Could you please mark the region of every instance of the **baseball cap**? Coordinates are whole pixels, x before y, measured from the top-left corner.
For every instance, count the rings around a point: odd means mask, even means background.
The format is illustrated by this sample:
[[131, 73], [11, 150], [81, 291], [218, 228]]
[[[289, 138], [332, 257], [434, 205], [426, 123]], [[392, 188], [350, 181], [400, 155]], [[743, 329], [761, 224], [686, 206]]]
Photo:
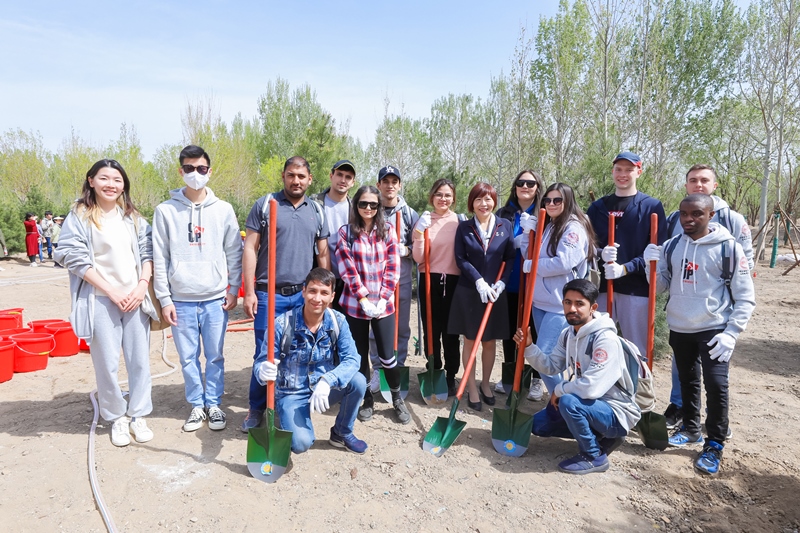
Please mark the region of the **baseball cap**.
[[379, 171], [378, 176], [378, 182], [379, 182], [386, 177], [391, 175], [395, 176], [400, 180], [402, 179], [400, 173], [399, 169], [390, 165], [384, 167]]
[[638, 167], [642, 167], [642, 161], [640, 156], [632, 152], [628, 151], [625, 151], [618, 154], [613, 161], [612, 164], [620, 160], [626, 160]]
[[55, 215], [54, 220], [64, 220], [64, 217], [59, 215], [60, 216], [56, 216]]
[[356, 172], [354, 164], [349, 160], [340, 160], [335, 163], [332, 168], [332, 172], [342, 167], [345, 170], [351, 170], [355, 174]]

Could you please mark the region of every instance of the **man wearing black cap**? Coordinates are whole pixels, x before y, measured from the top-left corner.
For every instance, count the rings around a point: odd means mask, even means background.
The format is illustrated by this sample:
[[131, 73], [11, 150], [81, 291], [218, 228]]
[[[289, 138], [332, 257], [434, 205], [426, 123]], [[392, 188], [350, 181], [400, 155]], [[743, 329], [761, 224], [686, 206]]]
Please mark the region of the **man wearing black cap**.
[[312, 197], [317, 203], [323, 206], [328, 227], [330, 233], [328, 238], [329, 254], [331, 269], [336, 278], [335, 287], [335, 297], [331, 307], [340, 312], [344, 312], [339, 303], [344, 284], [339, 273], [335, 252], [340, 228], [349, 223], [351, 204], [348, 192], [354, 186], [356, 173], [354, 165], [350, 160], [339, 160], [333, 165], [330, 175], [331, 186]]
[[[635, 344], [643, 355], [647, 352], [647, 326], [649, 285], [646, 278], [647, 263], [643, 259], [643, 251], [650, 242], [650, 215], [655, 212], [658, 216], [658, 245], [665, 241], [667, 232], [665, 213], [661, 202], [637, 190], [636, 182], [642, 172], [642, 160], [636, 153], [622, 152], [613, 160], [612, 173], [616, 191], [592, 203], [587, 213], [592, 224], [605, 266], [601, 271], [600, 295], [598, 299], [599, 311], [607, 312], [607, 280], [613, 280], [614, 300], [613, 319], [619, 323], [622, 336]], [[608, 221], [611, 214], [615, 215], [615, 244], [608, 245]]]

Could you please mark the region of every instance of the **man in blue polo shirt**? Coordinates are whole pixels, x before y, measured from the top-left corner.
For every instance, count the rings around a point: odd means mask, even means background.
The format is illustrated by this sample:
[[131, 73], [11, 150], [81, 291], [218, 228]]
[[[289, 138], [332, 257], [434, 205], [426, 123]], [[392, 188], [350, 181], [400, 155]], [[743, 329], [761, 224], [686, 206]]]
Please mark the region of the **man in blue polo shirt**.
[[[662, 244], [667, 234], [665, 211], [661, 202], [637, 190], [636, 183], [642, 172], [642, 160], [636, 153], [622, 152], [613, 160], [612, 169], [615, 192], [597, 200], [590, 205], [587, 213], [596, 235], [596, 244], [602, 251], [602, 259], [606, 262], [601, 272], [600, 296], [597, 301], [599, 311], [607, 312], [607, 279], [613, 280], [614, 300], [613, 319], [619, 323], [622, 336], [635, 344], [642, 354], [647, 353], [647, 328], [649, 285], [646, 278], [647, 265], [643, 258], [644, 249], [650, 242], [650, 215], [655, 212], [658, 217], [658, 245]], [[608, 221], [611, 214], [615, 216], [615, 246], [608, 243]]]
[[[265, 205], [272, 196], [278, 203], [277, 224], [277, 254], [275, 282], [275, 314], [279, 315], [303, 304], [302, 288], [306, 276], [312, 268], [315, 252], [318, 266], [330, 270], [330, 258], [327, 240], [329, 233], [322, 209], [304, 194], [313, 180], [308, 162], [300, 156], [293, 156], [286, 161], [282, 174], [284, 190], [258, 198], [246, 219], [246, 234], [242, 259], [245, 293], [243, 306], [248, 317], [254, 318], [255, 347], [254, 360], [265, 338], [267, 315], [268, 253], [267, 238], [268, 232], [268, 212]], [[240, 429], [245, 432], [261, 423], [266, 405], [266, 390], [251, 373], [248, 414]]]

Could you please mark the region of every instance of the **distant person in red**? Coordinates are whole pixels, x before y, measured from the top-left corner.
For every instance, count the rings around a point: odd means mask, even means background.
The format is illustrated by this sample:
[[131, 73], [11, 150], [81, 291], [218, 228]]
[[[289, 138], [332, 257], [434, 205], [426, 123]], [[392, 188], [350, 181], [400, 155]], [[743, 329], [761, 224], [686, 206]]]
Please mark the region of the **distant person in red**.
[[26, 233], [26, 254], [30, 260], [30, 264], [33, 268], [38, 266], [35, 259], [39, 252], [39, 235], [33, 213], [26, 213], [24, 222]]

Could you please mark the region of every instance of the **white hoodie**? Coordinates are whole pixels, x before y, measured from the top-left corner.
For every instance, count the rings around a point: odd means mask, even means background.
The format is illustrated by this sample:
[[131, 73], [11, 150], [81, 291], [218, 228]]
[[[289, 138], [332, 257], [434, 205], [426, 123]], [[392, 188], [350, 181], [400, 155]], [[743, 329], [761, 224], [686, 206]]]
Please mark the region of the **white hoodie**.
[[200, 302], [223, 298], [227, 292], [237, 295], [242, 279], [242, 248], [240, 231], [234, 211], [230, 204], [217, 198], [210, 188], [206, 188], [206, 198], [198, 204], [193, 204], [183, 193], [182, 188], [170, 191], [171, 198], [157, 206], [154, 213], [153, 227], [154, 291], [162, 306], [172, 305], [173, 301]]

